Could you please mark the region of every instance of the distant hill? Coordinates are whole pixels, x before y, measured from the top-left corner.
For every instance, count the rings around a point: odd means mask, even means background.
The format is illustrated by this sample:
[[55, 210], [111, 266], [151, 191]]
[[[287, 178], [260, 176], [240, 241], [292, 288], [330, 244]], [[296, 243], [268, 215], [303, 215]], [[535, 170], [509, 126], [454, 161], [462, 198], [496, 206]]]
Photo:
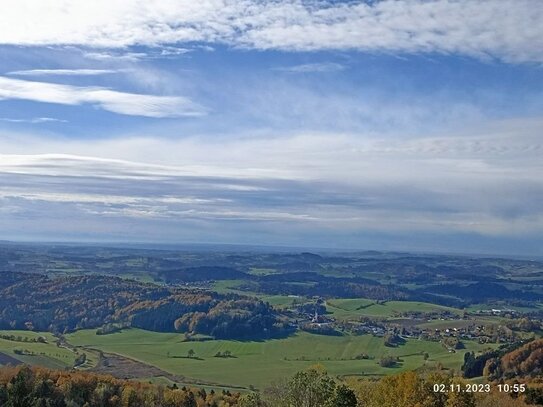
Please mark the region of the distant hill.
[[247, 279], [251, 277], [250, 275], [230, 267], [210, 266], [202, 266], [198, 267], [193, 267], [176, 270], [170, 270], [160, 271], [159, 275], [168, 283], [175, 283], [190, 282], [212, 280], [228, 280]]
[[103, 325], [117, 323], [149, 330], [168, 332], [178, 331], [205, 334], [220, 338], [268, 337], [284, 333], [284, 327], [276, 311], [269, 305], [257, 299], [233, 294], [220, 294], [203, 290], [171, 288], [114, 277], [89, 275], [85, 276], [53, 278], [38, 274], [0, 272], [0, 329], [25, 329], [58, 332], [89, 328], [97, 328]]

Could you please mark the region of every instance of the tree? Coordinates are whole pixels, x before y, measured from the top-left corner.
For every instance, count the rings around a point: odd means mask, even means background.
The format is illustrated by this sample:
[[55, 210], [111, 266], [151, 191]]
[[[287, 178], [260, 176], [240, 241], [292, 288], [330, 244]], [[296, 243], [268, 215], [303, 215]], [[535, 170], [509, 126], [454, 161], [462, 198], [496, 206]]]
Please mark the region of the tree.
[[128, 387], [127, 385], [122, 391], [121, 397], [122, 405], [124, 407], [137, 407], [138, 405], [138, 397], [137, 393], [133, 387]]
[[528, 387], [526, 391], [526, 401], [530, 404], [537, 404], [542, 405], [543, 403], [543, 388], [532, 388]]
[[31, 383], [33, 379], [33, 374], [31, 370], [25, 365], [18, 373], [15, 377], [12, 378], [10, 382], [11, 386], [8, 387], [8, 400], [7, 406], [12, 407], [25, 407], [31, 404], [30, 403]]
[[195, 351], [193, 349], [189, 349], [187, 353], [187, 357], [189, 358], [193, 358], [195, 355]]
[[0, 385], [0, 405], [5, 405], [8, 399], [8, 393], [6, 388], [4, 385]]
[[333, 400], [336, 385], [333, 379], [327, 375], [326, 371], [314, 368], [310, 368], [309, 370], [298, 372], [289, 382], [287, 386], [287, 399], [290, 406], [303, 407], [320, 407], [329, 405]]
[[406, 342], [403, 339], [394, 333], [388, 333], [383, 337], [384, 343], [384, 345], [388, 347], [395, 347]]
[[357, 407], [358, 403], [356, 396], [353, 390], [347, 387], [346, 385], [342, 384], [336, 388], [334, 399], [331, 406], [338, 407]]
[[263, 407], [266, 405], [262, 399], [259, 393], [253, 392], [254, 393], [249, 393], [244, 395], [240, 397], [239, 402], [239, 407]]
[[[476, 407], [474, 393], [468, 392], [449, 392], [446, 407]], [[463, 387], [465, 383], [463, 381], [454, 379], [452, 384], [460, 384], [461, 387]]]
[[110, 383], [104, 382], [100, 382], [95, 388], [93, 392], [91, 400], [92, 404], [90, 405], [105, 406], [109, 406], [109, 400], [115, 395], [116, 391], [115, 386]]
[[197, 403], [195, 399], [194, 393], [190, 392], [185, 392], [181, 390], [177, 389], [178, 390], [172, 390], [164, 392], [164, 407], [197, 407]]
[[380, 359], [379, 363], [381, 367], [387, 367], [387, 368], [395, 366], [397, 361], [395, 357], [391, 356], [384, 356]]
[[238, 393], [223, 392], [222, 396], [211, 392], [209, 396], [203, 388], [196, 392], [187, 388], [179, 389], [175, 385], [171, 388], [149, 384], [116, 379], [110, 376], [103, 376], [81, 372], [56, 371], [40, 368], [23, 366], [12, 368], [0, 368], [0, 406], [5, 407], [158, 407], [173, 407], [222, 406], [235, 406], [239, 397]]
[[499, 367], [499, 362], [497, 358], [491, 358], [486, 361], [483, 371], [483, 376], [488, 377], [489, 377], [493, 376], [496, 371]]

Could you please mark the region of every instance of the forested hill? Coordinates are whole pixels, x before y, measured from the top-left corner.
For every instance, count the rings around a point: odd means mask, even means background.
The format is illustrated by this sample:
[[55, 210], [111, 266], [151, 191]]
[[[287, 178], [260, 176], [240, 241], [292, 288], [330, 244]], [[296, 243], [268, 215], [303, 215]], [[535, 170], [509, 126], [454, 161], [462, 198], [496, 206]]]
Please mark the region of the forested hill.
[[523, 377], [527, 376], [538, 377], [543, 377], [543, 339], [539, 339], [530, 342], [519, 348], [503, 356], [496, 365], [494, 371], [490, 369], [489, 374], [495, 374], [493, 375], [508, 378], [509, 377]]
[[106, 324], [117, 323], [149, 330], [166, 332], [176, 330], [209, 335], [220, 338], [270, 337], [284, 333], [285, 327], [276, 312], [267, 304], [256, 299], [232, 294], [219, 294], [202, 290], [171, 288], [114, 277], [96, 276], [84, 276], [53, 278], [36, 274], [0, 272], [0, 329], [29, 329], [62, 332], [86, 328], [97, 328]]
[[467, 352], [464, 357], [464, 364], [462, 367], [465, 377], [471, 378], [483, 375], [492, 380], [498, 380], [521, 379], [529, 377], [534, 378], [541, 378], [543, 375], [543, 339], [536, 339], [525, 343], [522, 342], [518, 343], [502, 345], [499, 349], [490, 350], [478, 356], [473, 353]]

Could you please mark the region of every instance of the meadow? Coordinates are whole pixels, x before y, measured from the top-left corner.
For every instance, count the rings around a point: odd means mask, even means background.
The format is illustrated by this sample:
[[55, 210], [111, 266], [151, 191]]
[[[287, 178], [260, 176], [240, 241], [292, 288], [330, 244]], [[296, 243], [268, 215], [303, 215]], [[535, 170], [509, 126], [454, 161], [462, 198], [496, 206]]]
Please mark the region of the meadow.
[[[337, 376], [370, 375], [384, 375], [440, 363], [446, 368], [459, 370], [463, 360], [463, 353], [469, 350], [479, 351], [489, 347], [466, 340], [466, 349], [455, 353], [449, 353], [440, 343], [408, 338], [405, 344], [394, 348], [384, 346], [383, 338], [368, 335], [358, 336], [326, 336], [300, 332], [288, 338], [262, 341], [246, 341], [214, 340], [198, 342], [184, 340], [184, 336], [180, 334], [151, 332], [137, 329], [128, 329], [109, 335], [96, 335], [94, 330], [82, 330], [66, 336], [71, 345], [87, 347], [121, 355], [155, 366], [168, 372], [198, 380], [229, 386], [238, 386], [262, 388], [274, 381], [279, 380], [311, 365], [322, 364], [330, 374]], [[392, 368], [384, 368], [379, 365], [379, 359], [385, 355], [398, 356], [402, 360], [398, 367]], [[232, 357], [227, 358], [215, 357], [217, 352], [231, 351]], [[365, 353], [372, 359], [360, 360], [354, 358]], [[191, 358], [187, 357], [191, 349], [196, 354]], [[429, 353], [429, 359], [425, 361], [423, 352]]]
[[[14, 335], [22, 340], [11, 340], [0, 338], [0, 352], [1, 352], [24, 363], [55, 369], [62, 369], [73, 366], [75, 360], [78, 355], [71, 350], [63, 347], [58, 347], [55, 342], [56, 338], [51, 334], [47, 332], [41, 332], [21, 331], [15, 330], [11, 331], [1, 330], [0, 336], [7, 335]], [[24, 337], [29, 340], [41, 337], [45, 337], [46, 343], [24, 341]], [[15, 350], [23, 350], [25, 354], [15, 354]], [[90, 359], [88, 363], [93, 363]]]
[[447, 311], [457, 315], [462, 315], [463, 311], [458, 309], [429, 303], [408, 301], [389, 301], [382, 303], [367, 299], [335, 299], [327, 301], [327, 311], [331, 313], [334, 317], [341, 319], [356, 319], [361, 316], [390, 318], [397, 317], [400, 313], [417, 311], [426, 313], [433, 312], [440, 312]]

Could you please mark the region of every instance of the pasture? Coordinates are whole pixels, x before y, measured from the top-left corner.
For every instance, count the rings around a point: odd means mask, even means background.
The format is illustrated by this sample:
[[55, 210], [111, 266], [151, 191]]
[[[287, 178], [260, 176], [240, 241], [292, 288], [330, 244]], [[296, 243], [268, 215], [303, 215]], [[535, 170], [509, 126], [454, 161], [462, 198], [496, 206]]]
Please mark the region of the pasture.
[[[83, 330], [67, 335], [67, 339], [72, 345], [85, 346], [125, 356], [159, 368], [171, 373], [202, 381], [228, 386], [253, 386], [260, 388], [288, 376], [313, 364], [322, 364], [332, 374], [338, 376], [361, 375], [382, 375], [419, 368], [426, 363], [431, 364], [441, 362], [444, 367], [459, 370], [463, 360], [463, 354], [468, 350], [480, 351], [486, 347], [473, 342], [466, 342], [466, 349], [455, 353], [450, 353], [438, 343], [413, 339], [407, 340], [405, 344], [395, 348], [385, 347], [382, 338], [369, 335], [359, 336], [325, 336], [300, 332], [288, 338], [262, 341], [245, 341], [215, 340], [199, 342], [186, 342], [181, 334], [152, 332], [135, 329], [130, 329], [108, 335], [96, 335], [94, 330]], [[380, 357], [386, 355], [399, 356], [402, 362], [395, 368], [383, 368], [378, 364]], [[233, 356], [225, 358], [214, 356], [219, 352], [230, 351]], [[354, 358], [363, 353], [368, 354], [371, 359], [360, 360]], [[424, 361], [423, 352], [428, 352], [430, 357], [428, 361]], [[187, 357], [190, 350], [195, 351], [192, 358]]]
[[[5, 339], [0, 337], [0, 352], [4, 353], [24, 363], [55, 369], [63, 369], [67, 367], [72, 367], [77, 356], [74, 352], [63, 347], [59, 347], [55, 344], [56, 339], [52, 334], [44, 332], [40, 333], [30, 331], [4, 330], [0, 330], [0, 336], [9, 335], [14, 335], [16, 340]], [[27, 340], [38, 338], [39, 336], [44, 337], [48, 343], [32, 342]], [[15, 354], [15, 350], [21, 350], [24, 354]]]
[[424, 302], [400, 301], [388, 301], [384, 303], [378, 303], [372, 300], [366, 299], [334, 299], [327, 301], [327, 311], [337, 318], [345, 320], [352, 319], [357, 319], [362, 316], [389, 318], [393, 318], [405, 312], [412, 312], [416, 311], [423, 312], [440, 312], [447, 311], [460, 316], [464, 311], [458, 309]]

